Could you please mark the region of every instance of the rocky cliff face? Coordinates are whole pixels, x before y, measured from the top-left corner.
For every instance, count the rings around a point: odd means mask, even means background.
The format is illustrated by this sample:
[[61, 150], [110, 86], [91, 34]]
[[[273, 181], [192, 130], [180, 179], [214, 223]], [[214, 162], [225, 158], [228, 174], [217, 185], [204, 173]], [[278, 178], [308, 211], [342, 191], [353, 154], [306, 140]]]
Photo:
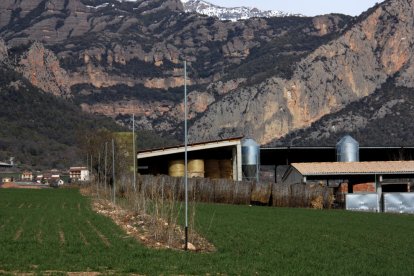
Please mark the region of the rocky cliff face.
[[413, 88], [401, 87], [396, 84], [396, 79], [390, 79], [378, 90], [374, 93], [358, 101], [351, 103], [341, 110], [327, 115], [322, 118], [308, 127], [291, 132], [280, 139], [275, 140], [268, 144], [268, 146], [332, 146], [336, 144], [339, 139], [348, 134], [355, 138], [362, 146], [412, 146], [412, 132], [414, 121], [411, 119], [414, 115], [414, 105]]
[[70, 97], [70, 92], [69, 79], [66, 71], [60, 67], [60, 64], [55, 54], [39, 43], [34, 43], [20, 61], [20, 67], [18, 67], [18, 71], [31, 82], [35, 86], [56, 96], [65, 97]]
[[249, 136], [262, 143], [268, 143], [294, 130], [306, 127], [327, 114], [338, 111], [347, 105], [371, 94], [389, 78], [395, 76], [398, 86], [414, 87], [413, 38], [413, 2], [409, 0], [388, 0], [355, 19], [344, 16], [334, 15], [311, 18], [296, 17], [276, 18], [258, 18], [235, 22], [223, 22], [217, 19], [184, 12], [179, 0], [152, 0], [129, 2], [91, 0], [35, 1], [1, 1], [0, 6], [0, 33], [9, 49], [10, 58], [31, 83], [55, 95], [70, 97], [88, 112], [103, 114], [122, 121], [132, 113], [137, 115], [137, 125], [143, 129], [180, 133], [182, 123], [183, 59], [188, 61], [191, 120], [190, 139], [196, 141], [239, 135]]
[[[134, 2], [110, 0], [78, 0], [56, 1], [52, 0], [16, 1], [9, 0], [0, 2], [0, 33], [6, 42], [16, 66], [32, 84], [47, 92], [60, 96], [71, 97], [88, 112], [104, 114], [122, 121], [128, 114], [136, 113], [139, 128], [179, 133], [182, 120], [183, 61], [187, 59], [190, 91], [191, 117], [196, 121], [214, 103], [219, 103], [223, 96], [255, 83], [260, 83], [269, 76], [290, 74], [292, 67], [280, 65], [298, 61], [321, 45], [335, 37], [350, 23], [350, 17], [336, 15], [313, 18], [288, 17], [284, 18], [257, 18], [236, 22], [223, 22], [217, 19], [184, 12], [180, 0], [139, 0]], [[203, 134], [196, 138], [204, 139]], [[254, 73], [249, 68], [256, 68]]]
[[[182, 3], [178, 0], [138, 0], [133, 3], [125, 3], [120, 1], [82, 0], [33, 0], [29, 1], [19, 0], [5, 0], [0, 3], [0, 29], [2, 34], [8, 42], [10, 46], [20, 45], [35, 40], [39, 40], [48, 44], [65, 41], [68, 38], [81, 36], [91, 32], [98, 32], [103, 30], [107, 27], [119, 24], [127, 25], [132, 23], [122, 19], [121, 15], [126, 12], [131, 12], [133, 7], [135, 12], [147, 15], [162, 11], [183, 11]], [[121, 16], [111, 16], [111, 12], [117, 13]]]
[[[190, 132], [191, 137], [197, 136], [202, 139], [208, 139], [219, 136], [225, 136], [244, 133], [256, 139], [261, 143], [267, 143], [286, 134], [290, 131], [308, 126], [325, 115], [338, 110], [350, 103], [371, 94], [389, 78], [397, 73], [402, 75], [397, 79], [400, 84], [411, 85], [408, 75], [412, 67], [413, 49], [412, 49], [414, 34], [412, 28], [414, 7], [412, 1], [405, 0], [387, 1], [361, 17], [358, 23], [348, 30], [340, 37], [318, 48], [297, 64], [291, 79], [272, 78], [261, 84], [241, 90], [237, 95], [228, 95], [222, 101], [212, 104], [203, 117], [196, 121]], [[235, 120], [236, 114], [243, 114], [242, 119]]]

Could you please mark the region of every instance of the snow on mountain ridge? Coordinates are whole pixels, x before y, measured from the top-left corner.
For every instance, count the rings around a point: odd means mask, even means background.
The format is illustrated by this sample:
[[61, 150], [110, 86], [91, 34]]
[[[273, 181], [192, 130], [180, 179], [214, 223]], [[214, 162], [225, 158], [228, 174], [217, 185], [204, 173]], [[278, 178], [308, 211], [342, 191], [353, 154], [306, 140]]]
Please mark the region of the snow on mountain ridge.
[[235, 7], [231, 8], [221, 7], [202, 0], [181, 0], [182, 3], [186, 12], [195, 12], [209, 16], [213, 17], [217, 17], [221, 20], [227, 20], [236, 21], [242, 19], [247, 19], [253, 17], [273, 17], [296, 16], [302, 16], [302, 15], [283, 12], [281, 11], [274, 11], [270, 10], [266, 11], [262, 11], [256, 8], [252, 7]]

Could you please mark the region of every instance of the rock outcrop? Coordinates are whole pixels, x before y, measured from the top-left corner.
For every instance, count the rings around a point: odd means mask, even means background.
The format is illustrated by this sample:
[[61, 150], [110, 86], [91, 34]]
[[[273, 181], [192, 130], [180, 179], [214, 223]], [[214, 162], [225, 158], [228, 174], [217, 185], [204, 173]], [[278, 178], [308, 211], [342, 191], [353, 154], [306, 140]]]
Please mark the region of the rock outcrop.
[[0, 62], [4, 61], [4, 60], [8, 59], [8, 48], [4, 41], [5, 40], [0, 40]]
[[34, 43], [20, 62], [21, 67], [18, 69], [32, 84], [46, 92], [50, 93], [56, 96], [65, 97], [69, 97], [70, 95], [69, 79], [66, 71], [61, 68], [58, 60], [54, 53], [46, 48], [40, 43]]
[[282, 137], [290, 131], [308, 126], [325, 115], [338, 110], [350, 103], [371, 94], [377, 89], [390, 77], [398, 73], [403, 74], [398, 79], [400, 84], [405, 83], [410, 84], [408, 73], [412, 67], [414, 33], [412, 29], [414, 8], [412, 0], [396, 0], [385, 2], [369, 13], [362, 16], [357, 23], [340, 37], [318, 48], [295, 66], [293, 77], [289, 79], [272, 78], [261, 84], [239, 91], [235, 94], [228, 95], [222, 100], [211, 105], [203, 117], [196, 121], [190, 130], [190, 136], [202, 140], [217, 137], [244, 134], [254, 138], [261, 143], [267, 143], [278, 137]]
[[[313, 18], [297, 17], [275, 18], [257, 18], [236, 22], [226, 22], [192, 13], [185, 13], [180, 0], [153, 0], [123, 1], [73, 0], [61, 1], [53, 0], [13, 1], [8, 0], [0, 2], [0, 33], [13, 54], [14, 60], [20, 61], [19, 70], [34, 85], [55, 95], [75, 98], [85, 110], [117, 118], [131, 111], [131, 103], [136, 103], [142, 116], [137, 118], [141, 128], [179, 133], [182, 120], [182, 91], [184, 82], [183, 61], [187, 60], [188, 68], [187, 84], [191, 87], [191, 117], [195, 120], [208, 110], [212, 104], [221, 100], [223, 96], [254, 83], [258, 83], [276, 71], [290, 71], [274, 69], [273, 64], [291, 59], [296, 61], [339, 33], [350, 21], [351, 17], [336, 15]], [[264, 56], [270, 53], [276, 56], [275, 61]], [[248, 72], [250, 65], [257, 70], [253, 73]], [[262, 47], [268, 47], [272, 51], [262, 50]], [[258, 57], [267, 60], [263, 64]], [[294, 40], [291, 33], [295, 34]]]
[[301, 17], [257, 18], [235, 22], [223, 22], [218, 19], [185, 12], [179, 0], [98, 1], [92, 0], [53, 0], [15, 1], [8, 0], [0, 2], [0, 34], [8, 47], [0, 45], [0, 57], [11, 53], [19, 61], [19, 70], [32, 84], [57, 96], [74, 97], [84, 110], [109, 116], [121, 121], [133, 112], [141, 128], [178, 134], [182, 131], [183, 109], [182, 91], [184, 82], [183, 61], [187, 60], [191, 124], [190, 135], [192, 141], [215, 139], [238, 135], [250, 136], [263, 144], [284, 136], [291, 131], [307, 127], [326, 115], [340, 110], [349, 104], [370, 95], [391, 77], [395, 77], [397, 86], [414, 87], [414, 31], [414, 5], [412, 0], [387, 0], [356, 18], [338, 15], [329, 15], [312, 18]]

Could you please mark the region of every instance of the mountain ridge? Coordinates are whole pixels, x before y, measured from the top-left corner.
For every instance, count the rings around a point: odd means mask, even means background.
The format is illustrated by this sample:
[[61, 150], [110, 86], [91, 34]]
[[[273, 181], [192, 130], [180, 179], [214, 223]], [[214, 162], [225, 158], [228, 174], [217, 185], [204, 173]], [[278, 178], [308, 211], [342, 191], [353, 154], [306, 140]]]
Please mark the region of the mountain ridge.
[[[196, 118], [223, 95], [247, 85], [260, 82], [275, 74], [290, 74], [287, 64], [295, 62], [332, 38], [351, 21], [349, 16], [333, 15], [311, 18], [286, 17], [280, 18], [255, 18], [238, 22], [226, 22], [192, 13], [185, 13], [179, 0], [122, 2], [114, 1], [68, 0], [66, 6], [54, 1], [34, 0], [27, 6], [4, 2], [0, 3], [0, 12], [10, 15], [10, 20], [0, 25], [0, 32], [10, 49], [10, 53], [17, 62], [19, 68], [33, 84], [50, 92], [85, 100], [79, 103], [85, 111], [104, 114], [128, 124], [123, 115], [136, 113], [138, 128], [180, 135], [182, 131], [182, 101], [179, 97], [184, 82], [183, 73], [183, 56], [187, 58], [190, 92], [191, 119]], [[110, 4], [98, 9], [91, 8], [87, 6], [102, 6], [103, 2]], [[262, 46], [270, 46], [271, 51], [261, 51]], [[256, 69], [254, 75], [249, 72], [253, 65]], [[249, 65], [241, 67], [249, 59]], [[26, 10], [19, 14], [18, 9]]]
[[[386, 1], [361, 17], [359, 22], [350, 27], [343, 35], [320, 47], [296, 64], [293, 77], [289, 79], [273, 77], [258, 85], [239, 91], [238, 98], [228, 97], [210, 106], [208, 111], [190, 129], [190, 133], [207, 140], [216, 136], [245, 134], [256, 139], [261, 143], [266, 143], [283, 136], [293, 130], [305, 127], [318, 120], [325, 115], [338, 110], [349, 104], [373, 93], [391, 76], [398, 72], [402, 72], [397, 81], [402, 86], [411, 86], [411, 78], [406, 74], [412, 70], [412, 52], [410, 47], [413, 36], [409, 27], [412, 20], [413, 7], [411, 1]], [[236, 118], [237, 114], [245, 114], [241, 120]], [[247, 100], [252, 94], [255, 99], [254, 101]], [[226, 110], [226, 116], [219, 116]], [[230, 115], [228, 110], [234, 110]], [[209, 129], [208, 133], [202, 130]]]
[[259, 8], [240, 6], [242, 7], [222, 7], [211, 3], [207, 1], [199, 0], [182, 0], [183, 5], [186, 12], [197, 12], [197, 13], [213, 17], [217, 17], [221, 20], [227, 20], [234, 21], [252, 18], [253, 17], [275, 17], [298, 16], [302, 16], [304, 15], [280, 11], [267, 10], [265, 11], [257, 9]]
[[[129, 124], [129, 115], [136, 114], [136, 128], [181, 136], [183, 129], [183, 60], [187, 59], [189, 98], [189, 132], [191, 141], [203, 141], [242, 135], [253, 138], [262, 144], [272, 143], [294, 131], [308, 127], [325, 116], [339, 111], [349, 105], [373, 94], [384, 85], [390, 77], [396, 76], [395, 86], [409, 88], [414, 86], [413, 33], [413, 4], [411, 0], [388, 0], [375, 6], [357, 18], [336, 14], [314, 17], [287, 17], [255, 18], [234, 22], [185, 12], [181, 2], [173, 0], [139, 0], [135, 2], [68, 0], [67, 5], [54, 8], [52, 16], [45, 0], [33, 0], [24, 12], [16, 13], [20, 6], [11, 1], [6, 4], [0, 2], [0, 14], [7, 14], [11, 19], [0, 22], [0, 33], [10, 49], [8, 56], [16, 60], [15, 65], [33, 84], [59, 96], [68, 96], [87, 112], [106, 115], [125, 125]], [[95, 9], [86, 6], [98, 6], [107, 2], [111, 5]], [[73, 20], [77, 15], [80, 19], [76, 25]], [[13, 29], [16, 24], [22, 27]]]

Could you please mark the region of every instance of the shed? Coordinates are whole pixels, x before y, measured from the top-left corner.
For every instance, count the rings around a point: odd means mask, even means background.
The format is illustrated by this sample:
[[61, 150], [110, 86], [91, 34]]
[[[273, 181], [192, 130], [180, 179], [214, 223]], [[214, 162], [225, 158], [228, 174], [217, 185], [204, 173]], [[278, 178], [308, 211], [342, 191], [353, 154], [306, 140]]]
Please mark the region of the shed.
[[414, 161], [377, 161], [375, 162], [349, 162], [345, 163], [341, 162], [305, 163], [292, 163], [283, 177], [283, 182], [289, 184], [294, 183], [313, 184], [317, 183], [326, 186], [331, 187], [344, 193], [375, 193], [382, 194], [382, 192], [411, 192], [414, 181]]
[[[232, 176], [234, 180], [242, 181], [242, 162], [241, 143], [242, 137], [236, 137], [227, 139], [211, 141], [200, 143], [187, 144], [188, 159], [200, 159], [205, 160], [209, 159], [226, 160], [231, 161], [230, 165], [232, 165]], [[138, 162], [138, 167], [141, 174], [168, 174], [168, 162], [175, 160], [184, 160], [184, 154], [186, 149], [184, 145], [148, 150], [138, 152], [137, 156]]]

